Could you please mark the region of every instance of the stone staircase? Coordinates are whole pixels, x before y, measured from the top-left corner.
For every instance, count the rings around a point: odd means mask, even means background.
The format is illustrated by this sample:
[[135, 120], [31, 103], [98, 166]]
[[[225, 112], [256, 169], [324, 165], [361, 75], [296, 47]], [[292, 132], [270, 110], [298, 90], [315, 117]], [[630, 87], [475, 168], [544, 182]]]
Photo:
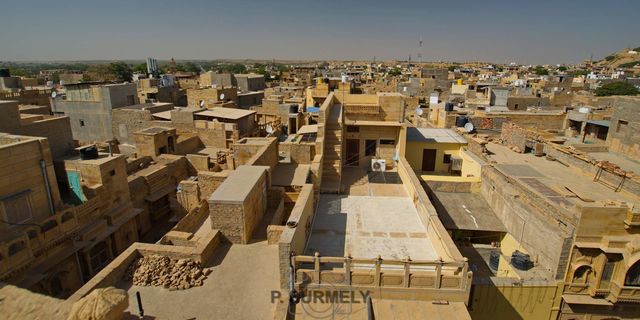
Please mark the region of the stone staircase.
[[342, 158], [342, 137], [343, 133], [342, 122], [342, 105], [333, 105], [325, 125], [325, 135], [323, 155], [323, 165], [321, 191], [323, 193], [341, 193]]

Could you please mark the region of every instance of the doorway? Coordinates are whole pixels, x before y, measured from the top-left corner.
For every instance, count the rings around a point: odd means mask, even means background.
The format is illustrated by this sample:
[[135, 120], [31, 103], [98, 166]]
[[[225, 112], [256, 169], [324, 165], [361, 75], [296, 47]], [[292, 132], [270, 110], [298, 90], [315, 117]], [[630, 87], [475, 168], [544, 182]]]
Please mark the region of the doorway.
[[422, 171], [435, 171], [436, 158], [437, 150], [435, 149], [423, 149], [422, 167]]
[[359, 150], [360, 140], [358, 139], [347, 139], [346, 142], [346, 155], [344, 163], [345, 166], [358, 166], [359, 164]]

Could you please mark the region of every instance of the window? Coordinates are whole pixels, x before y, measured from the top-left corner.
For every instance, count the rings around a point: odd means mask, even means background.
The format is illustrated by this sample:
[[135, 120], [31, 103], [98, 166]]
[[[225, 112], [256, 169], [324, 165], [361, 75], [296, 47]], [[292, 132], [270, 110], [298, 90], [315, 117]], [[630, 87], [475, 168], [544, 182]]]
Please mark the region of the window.
[[443, 160], [443, 164], [444, 163], [446, 164], [451, 163], [451, 155], [449, 154], [444, 154]]
[[628, 121], [622, 120], [618, 120], [617, 126], [616, 128], [616, 132], [619, 133], [623, 132], [622, 133], [626, 132], [628, 125]]
[[13, 195], [8, 197], [4, 199], [0, 202], [0, 209], [4, 216], [4, 220], [8, 222], [13, 224], [17, 224], [25, 222], [32, 218], [32, 214], [29, 196], [30, 191], [28, 190]]
[[128, 95], [127, 98], [127, 105], [134, 105], [135, 103], [135, 99], [134, 95]]
[[356, 133], [354, 132], [359, 132], [359, 127], [357, 126], [347, 126], [347, 132]]
[[395, 140], [391, 139], [380, 139], [379, 144], [382, 145], [395, 145]]
[[26, 243], [25, 245], [24, 241], [19, 241], [11, 244], [8, 251], [9, 256], [12, 256], [25, 249], [26, 247]]
[[79, 120], [79, 122], [81, 127], [85, 126], [85, 124], [84, 120], [80, 119], [82, 120]]
[[95, 245], [90, 251], [90, 263], [94, 273], [96, 273], [110, 262], [110, 257], [107, 244], [103, 241]]
[[624, 283], [625, 286], [629, 286], [640, 287], [640, 261], [637, 261], [627, 272]]
[[110, 170], [110, 176], [115, 176], [116, 172], [114, 168], [113, 170]]
[[576, 283], [585, 283], [585, 284], [589, 282], [591, 273], [592, 271], [591, 267], [586, 265], [585, 265], [578, 267], [575, 271], [573, 277], [573, 282]]
[[377, 141], [375, 140], [365, 140], [365, 156], [374, 156], [376, 155]]

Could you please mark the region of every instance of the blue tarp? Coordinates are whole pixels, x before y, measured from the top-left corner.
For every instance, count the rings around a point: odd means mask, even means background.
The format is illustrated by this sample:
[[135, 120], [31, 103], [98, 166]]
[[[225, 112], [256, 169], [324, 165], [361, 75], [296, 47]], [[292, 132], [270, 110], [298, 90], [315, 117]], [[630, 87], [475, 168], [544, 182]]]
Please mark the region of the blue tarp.
[[314, 113], [318, 113], [320, 109], [319, 107], [307, 107], [307, 112]]

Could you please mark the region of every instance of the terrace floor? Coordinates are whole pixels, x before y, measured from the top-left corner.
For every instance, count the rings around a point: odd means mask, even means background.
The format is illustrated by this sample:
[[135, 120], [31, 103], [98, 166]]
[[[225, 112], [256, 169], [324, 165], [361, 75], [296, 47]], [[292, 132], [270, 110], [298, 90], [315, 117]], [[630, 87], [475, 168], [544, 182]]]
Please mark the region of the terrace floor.
[[425, 228], [419, 218], [417, 211], [409, 197], [339, 195], [321, 194], [319, 202], [305, 254], [312, 255], [317, 251], [323, 256], [329, 256], [340, 257], [350, 255], [355, 258], [376, 258], [378, 254], [384, 259], [393, 259], [400, 260], [409, 257], [413, 260], [435, 260], [437, 255]]
[[129, 297], [129, 305], [127, 311], [132, 315], [138, 315], [136, 296], [136, 292], [140, 292], [145, 315], [144, 319], [264, 319], [271, 318], [275, 310], [276, 304], [271, 302], [271, 290], [279, 290], [278, 246], [268, 246], [265, 240], [247, 245], [233, 245], [225, 244], [217, 248], [214, 256], [206, 266], [211, 268], [212, 272], [201, 287], [195, 287], [185, 290], [171, 291], [162, 287], [147, 287], [133, 286], [129, 283], [121, 282], [118, 287], [128, 291]]
[[597, 200], [619, 200], [633, 203], [639, 200], [637, 196], [625, 191], [615, 192], [612, 187], [598, 182], [593, 182], [593, 175], [588, 175], [579, 169], [572, 167], [567, 167], [555, 161], [548, 160], [544, 157], [537, 157], [530, 153], [516, 153], [505, 146], [493, 143], [488, 143], [487, 148], [492, 154], [488, 157], [497, 163], [495, 167], [506, 174], [519, 180], [554, 203], [572, 207], [580, 202], [576, 195], [584, 199]]

